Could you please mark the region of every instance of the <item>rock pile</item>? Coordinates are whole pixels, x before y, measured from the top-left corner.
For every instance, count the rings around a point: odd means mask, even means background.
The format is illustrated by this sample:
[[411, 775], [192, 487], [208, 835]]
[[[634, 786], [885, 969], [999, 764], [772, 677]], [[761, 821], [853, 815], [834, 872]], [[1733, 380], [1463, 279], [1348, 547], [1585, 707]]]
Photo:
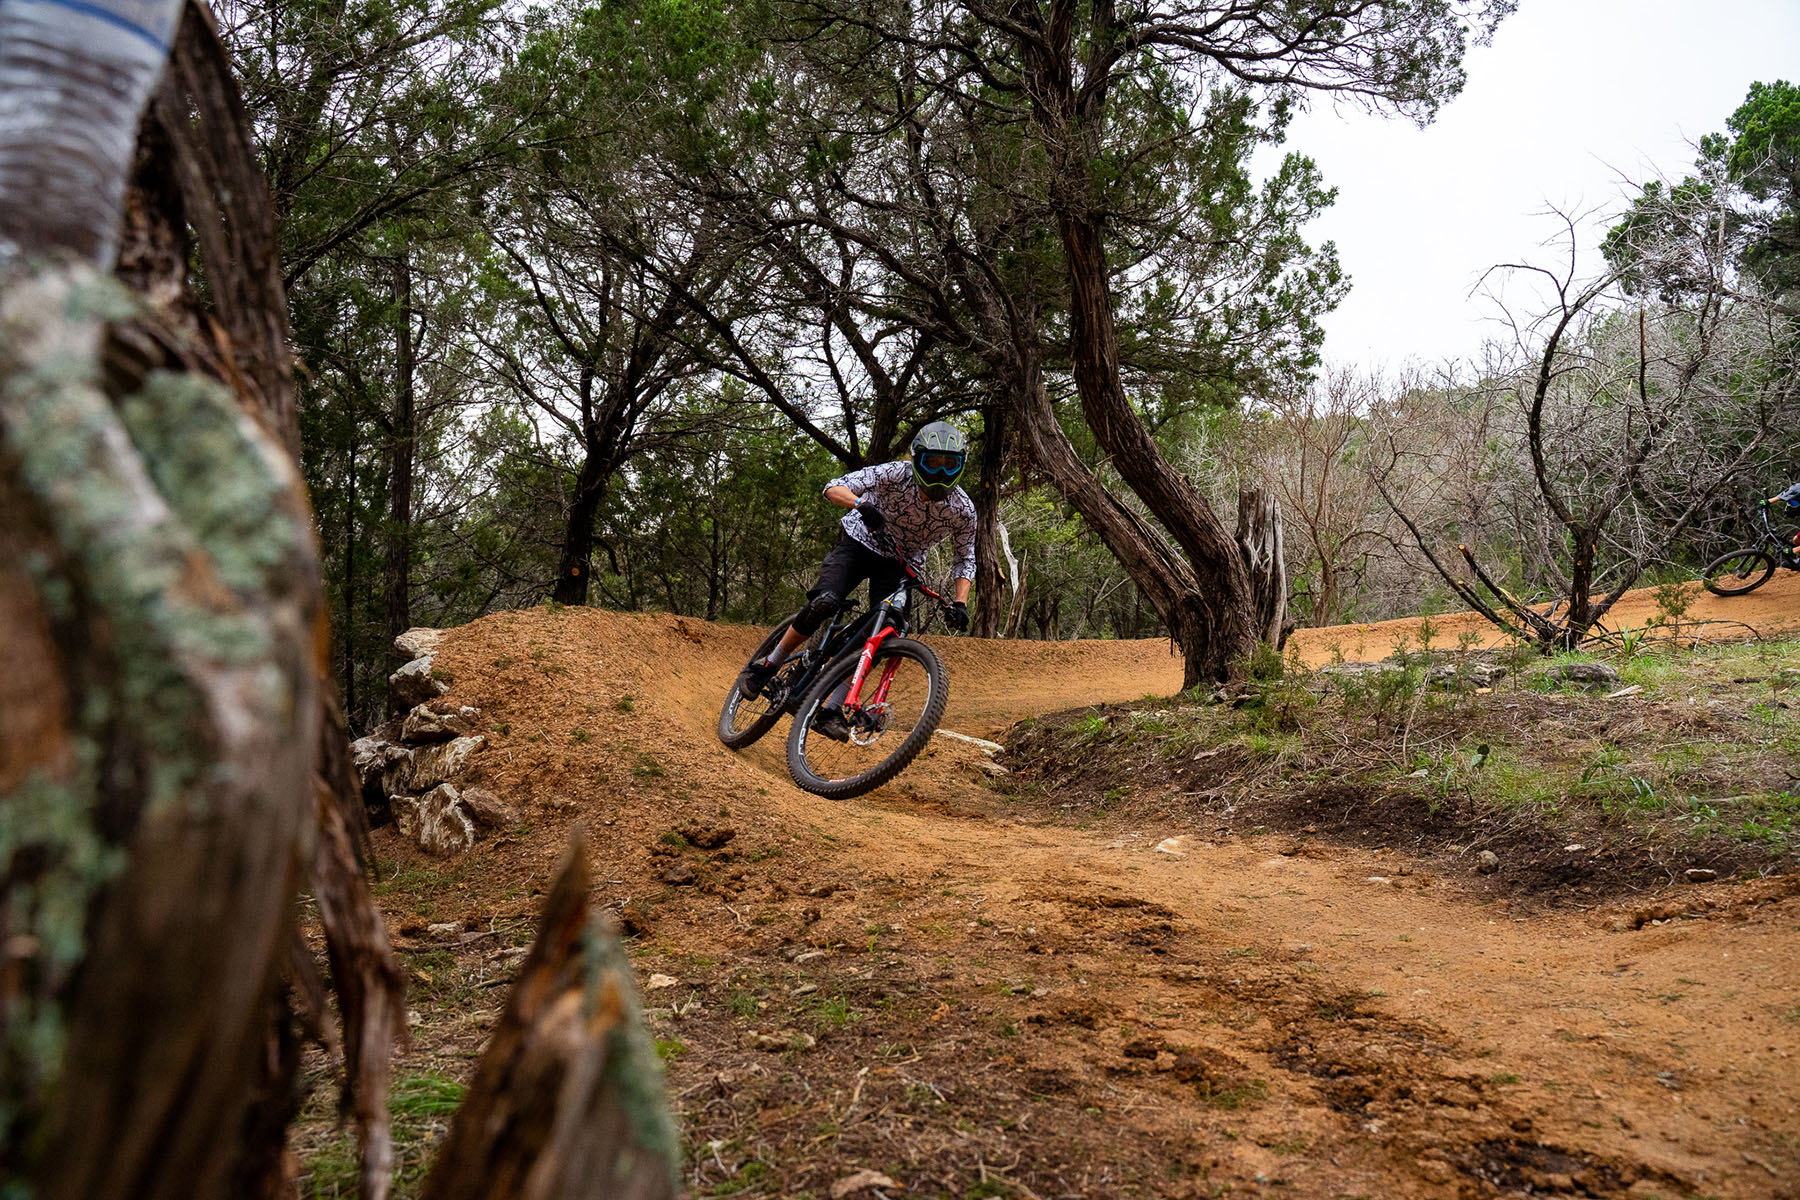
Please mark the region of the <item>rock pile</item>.
[[[1458, 691], [1492, 687], [1507, 674], [1507, 667], [1491, 660], [1473, 657], [1460, 657], [1431, 664], [1424, 673], [1424, 680], [1430, 687]], [[1318, 668], [1316, 673], [1327, 678], [1374, 678], [1390, 672], [1403, 672], [1406, 668], [1397, 662], [1385, 660], [1378, 662], [1352, 661], [1325, 665]]]
[[480, 829], [499, 829], [517, 823], [518, 813], [486, 788], [467, 785], [473, 758], [485, 747], [480, 710], [442, 699], [450, 684], [434, 667], [435, 649], [442, 635], [438, 630], [414, 629], [396, 637], [396, 648], [414, 657], [389, 677], [392, 694], [410, 710], [352, 744], [353, 762], [365, 800], [372, 808], [389, 807], [402, 834], [435, 855], [455, 855], [471, 848]]

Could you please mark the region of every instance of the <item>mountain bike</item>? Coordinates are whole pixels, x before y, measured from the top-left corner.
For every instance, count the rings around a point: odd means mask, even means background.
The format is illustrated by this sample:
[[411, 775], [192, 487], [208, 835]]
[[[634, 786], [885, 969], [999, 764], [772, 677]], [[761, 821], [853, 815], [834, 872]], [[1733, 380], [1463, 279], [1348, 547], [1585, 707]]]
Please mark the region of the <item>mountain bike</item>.
[[1708, 591], [1721, 596], [1734, 596], [1746, 594], [1761, 586], [1771, 577], [1778, 566], [1790, 570], [1800, 570], [1800, 556], [1774, 529], [1769, 519], [1766, 505], [1757, 505], [1757, 515], [1763, 531], [1757, 545], [1731, 551], [1721, 556], [1706, 567], [1702, 576], [1703, 585]]
[[[734, 682], [719, 716], [718, 737], [728, 748], [741, 749], [760, 739], [786, 713], [794, 716], [785, 751], [789, 770], [797, 786], [836, 800], [861, 795], [889, 781], [914, 759], [940, 724], [948, 701], [947, 672], [932, 648], [912, 637], [915, 592], [932, 603], [919, 618], [920, 625], [950, 603], [904, 563], [901, 586], [858, 619], [856, 598], [848, 599], [778, 670], [756, 698], [743, 695], [741, 678]], [[795, 618], [791, 617], [777, 625], [749, 659], [755, 662], [772, 651]]]

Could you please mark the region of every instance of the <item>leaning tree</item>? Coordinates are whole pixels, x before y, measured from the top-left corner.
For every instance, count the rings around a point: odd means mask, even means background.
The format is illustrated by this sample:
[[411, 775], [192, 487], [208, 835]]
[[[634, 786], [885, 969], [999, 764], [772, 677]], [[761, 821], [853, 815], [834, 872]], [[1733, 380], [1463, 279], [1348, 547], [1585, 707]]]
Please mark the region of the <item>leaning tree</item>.
[[[1310, 163], [1293, 156], [1259, 190], [1248, 167], [1255, 146], [1277, 140], [1295, 96], [1325, 92], [1424, 119], [1461, 87], [1460, 61], [1471, 37], [1485, 37], [1511, 4], [1338, 2], [1120, 6], [1107, 2], [871, 4], [800, 0], [783, 9], [791, 33], [793, 136], [806, 153], [779, 220], [808, 223], [874, 251], [893, 278], [893, 310], [972, 358], [1006, 404], [1019, 452], [1096, 530], [1184, 650], [1189, 685], [1240, 669], [1259, 639], [1280, 636], [1268, 538], [1273, 506], [1248, 505], [1235, 532], [1166, 458], [1146, 417], [1165, 404], [1230, 401], [1267, 380], [1310, 370], [1319, 340], [1317, 318], [1342, 289], [1333, 254], [1307, 248], [1298, 227], [1329, 199]], [[1092, 441], [1104, 461], [1083, 455], [1058, 409], [1065, 382], [1080, 406], [1080, 442]]]

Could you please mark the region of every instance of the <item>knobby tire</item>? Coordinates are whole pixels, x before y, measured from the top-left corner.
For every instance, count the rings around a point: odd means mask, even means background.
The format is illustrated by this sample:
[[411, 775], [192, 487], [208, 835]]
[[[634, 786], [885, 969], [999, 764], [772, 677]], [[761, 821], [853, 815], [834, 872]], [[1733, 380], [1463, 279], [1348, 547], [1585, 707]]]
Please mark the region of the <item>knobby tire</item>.
[[[734, 750], [743, 749], [763, 737], [780, 719], [784, 706], [776, 705], [742, 729], [736, 728], [737, 711], [745, 699], [740, 692], [741, 670], [739, 678], [734, 680], [721, 709], [717, 731], [718, 738], [726, 746]], [[791, 616], [776, 626], [747, 661], [745, 665], [764, 657], [776, 647], [795, 619]]]
[[1706, 567], [1703, 576], [1703, 584], [1708, 591], [1721, 596], [1735, 596], [1747, 594], [1759, 587], [1773, 575], [1777, 565], [1775, 558], [1767, 550], [1759, 548], [1745, 548], [1732, 551], [1719, 557]]
[[826, 779], [813, 772], [806, 762], [805, 749], [808, 739], [824, 737], [810, 728], [810, 723], [831, 693], [855, 673], [861, 654], [849, 655], [826, 670], [805, 695], [794, 718], [787, 742], [787, 761], [792, 778], [802, 789], [831, 799], [846, 799], [864, 794], [891, 780], [917, 756], [942, 721], [948, 698], [947, 673], [936, 653], [923, 642], [895, 637], [883, 643], [864, 682], [865, 689], [875, 688], [886, 660], [897, 656], [911, 659], [923, 666], [929, 683], [928, 699], [917, 723], [889, 755], [865, 771], [843, 779]]

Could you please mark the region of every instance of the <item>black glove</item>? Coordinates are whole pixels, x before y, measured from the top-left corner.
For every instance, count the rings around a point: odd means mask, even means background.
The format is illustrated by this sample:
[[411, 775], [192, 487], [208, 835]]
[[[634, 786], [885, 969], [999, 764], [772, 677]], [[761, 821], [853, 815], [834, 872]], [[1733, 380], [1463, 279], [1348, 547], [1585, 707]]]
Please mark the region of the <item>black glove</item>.
[[961, 601], [954, 601], [945, 612], [946, 623], [953, 629], [959, 632], [967, 632], [970, 622], [967, 604]]
[[855, 509], [861, 516], [864, 525], [871, 532], [881, 532], [885, 527], [887, 522], [885, 517], [878, 507], [875, 498], [871, 496], [866, 496], [858, 500]]

